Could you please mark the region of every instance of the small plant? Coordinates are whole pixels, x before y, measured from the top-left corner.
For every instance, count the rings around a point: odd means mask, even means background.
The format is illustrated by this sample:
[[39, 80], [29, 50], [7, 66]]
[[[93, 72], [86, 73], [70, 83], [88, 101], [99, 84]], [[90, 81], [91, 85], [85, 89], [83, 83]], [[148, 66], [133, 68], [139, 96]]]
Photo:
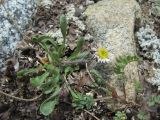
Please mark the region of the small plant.
[[76, 108], [77, 109], [84, 109], [86, 107], [88, 109], [90, 109], [92, 107], [94, 100], [93, 102], [93, 98], [94, 97], [90, 96], [77, 92], [72, 92], [74, 91], [71, 92], [72, 98], [72, 106]]
[[158, 96], [153, 96], [149, 99], [148, 104], [150, 107], [154, 107], [155, 105], [160, 104], [160, 95], [156, 95]]
[[63, 36], [63, 42], [61, 45], [57, 42], [56, 38], [53, 38], [45, 35], [35, 36], [31, 39], [35, 42], [40, 45], [47, 54], [48, 61], [47, 63], [41, 64], [37, 67], [33, 68], [27, 68], [20, 71], [17, 74], [18, 77], [22, 77], [27, 75], [31, 77], [30, 79], [30, 83], [35, 87], [36, 87], [42, 91], [47, 97], [40, 106], [40, 112], [44, 115], [46, 116], [52, 113], [56, 106], [59, 102], [60, 94], [62, 90], [62, 86], [66, 86], [66, 90], [67, 88], [71, 94], [72, 100], [72, 105], [77, 109], [89, 108], [92, 106], [93, 102], [93, 97], [80, 93], [76, 91], [72, 90], [68, 83], [66, 83], [65, 78], [68, 75], [73, 72], [80, 69], [78, 64], [71, 64], [76, 62], [77, 61], [83, 60], [87, 57], [88, 53], [89, 52], [81, 52], [81, 49], [84, 43], [85, 42], [83, 38], [80, 38], [77, 43], [77, 45], [73, 52], [68, 56], [65, 55], [65, 53], [68, 49], [66, 45], [67, 27], [67, 23], [66, 18], [64, 15], [60, 17], [60, 24], [61, 32]]
[[132, 56], [128, 55], [129, 56], [124, 56], [117, 58], [116, 62], [115, 73], [119, 75], [124, 74], [124, 69], [127, 64], [134, 61], [139, 61], [140, 59], [140, 58], [136, 56]]
[[111, 91], [112, 91], [111, 87], [109, 86], [106, 87], [107, 83], [106, 85], [106, 82], [98, 71], [94, 69], [91, 69], [90, 71], [92, 75], [95, 79], [93, 80], [95, 80], [91, 87], [96, 90], [96, 91], [102, 93], [100, 94], [104, 93], [106, 95], [111, 95]]
[[149, 120], [149, 114], [147, 114], [147, 113], [143, 111], [139, 111], [138, 115], [137, 113], [137, 118], [140, 120]]
[[126, 80], [127, 79], [125, 75], [124, 70], [127, 64], [129, 64], [129, 63], [134, 61], [138, 61], [141, 59], [137, 56], [132, 56], [129, 55], [125, 56], [120, 56], [120, 57], [116, 59], [115, 68], [114, 70], [117, 75], [118, 79], [121, 80], [121, 84], [124, 88]]
[[[126, 99], [125, 83], [126, 85], [127, 78], [125, 74], [125, 71], [124, 70], [127, 64], [129, 64], [129, 63], [134, 61], [138, 61], [141, 59], [137, 56], [132, 56], [128, 55], [126, 56], [122, 56], [118, 58], [117, 58], [115, 66], [115, 72], [117, 75], [118, 80], [121, 80], [116, 82], [119, 82], [119, 86], [120, 84], [123, 89], [123, 91]], [[137, 81], [135, 85], [137, 85], [136, 88], [137, 86], [136, 91], [137, 89], [139, 93], [140, 87], [139, 85], [138, 87], [138, 83]]]
[[120, 112], [122, 111], [117, 111], [115, 115], [114, 120], [127, 120], [127, 117], [124, 111]]

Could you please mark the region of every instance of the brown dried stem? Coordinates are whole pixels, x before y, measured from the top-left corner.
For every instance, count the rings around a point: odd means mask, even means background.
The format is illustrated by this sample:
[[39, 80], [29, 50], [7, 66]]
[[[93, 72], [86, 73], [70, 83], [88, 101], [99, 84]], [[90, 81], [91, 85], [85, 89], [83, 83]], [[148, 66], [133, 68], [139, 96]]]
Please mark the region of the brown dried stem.
[[84, 109], [84, 111], [90, 115], [97, 120], [101, 120], [100, 119], [90, 112]]
[[43, 95], [41, 93], [40, 95], [30, 99], [26, 99], [14, 96], [4, 92], [0, 90], [0, 94], [1, 94], [14, 99], [18, 101], [22, 101], [29, 102], [35, 101]]

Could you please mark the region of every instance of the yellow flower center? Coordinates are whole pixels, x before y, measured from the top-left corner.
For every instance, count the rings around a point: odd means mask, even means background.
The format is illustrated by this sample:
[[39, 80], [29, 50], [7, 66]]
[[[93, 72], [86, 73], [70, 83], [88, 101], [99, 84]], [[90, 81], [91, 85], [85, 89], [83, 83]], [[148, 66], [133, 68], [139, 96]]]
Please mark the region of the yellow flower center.
[[109, 57], [109, 53], [107, 49], [103, 48], [98, 48], [98, 55], [100, 59], [105, 59]]

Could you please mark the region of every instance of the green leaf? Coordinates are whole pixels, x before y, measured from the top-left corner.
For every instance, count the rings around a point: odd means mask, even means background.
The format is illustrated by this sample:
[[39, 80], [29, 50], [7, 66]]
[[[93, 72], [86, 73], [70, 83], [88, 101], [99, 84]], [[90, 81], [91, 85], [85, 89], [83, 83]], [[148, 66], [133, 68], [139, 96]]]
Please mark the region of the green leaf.
[[34, 36], [32, 38], [33, 43], [34, 42], [38, 42], [39, 40], [38, 39], [38, 35]]
[[58, 52], [57, 50], [56, 52], [56, 48], [54, 51], [54, 49], [51, 51], [48, 44], [47, 46], [45, 43], [41, 44], [43, 43], [39, 43], [44, 50], [48, 53], [48, 58], [51, 64], [52, 63], [57, 64], [55, 63], [59, 62], [60, 56]]
[[69, 66], [65, 68], [64, 73], [65, 71], [65, 76], [66, 76], [72, 72], [73, 72], [73, 68]]
[[55, 83], [58, 83], [60, 80], [60, 74], [58, 75], [53, 78]]
[[91, 74], [95, 75], [95, 77], [97, 77], [101, 79], [103, 79], [101, 75], [97, 70], [93, 69], [90, 70]]
[[58, 54], [59, 52], [60, 57], [62, 57], [64, 55], [66, 48], [64, 45], [60, 45], [57, 49]]
[[53, 80], [59, 82], [60, 78], [60, 68], [56, 67], [51, 64], [45, 64], [44, 66], [47, 70], [48, 72], [52, 73], [52, 79], [55, 79]]
[[59, 85], [56, 85], [54, 91], [54, 93], [48, 98], [51, 99], [58, 96], [61, 91], [61, 87], [60, 89]]
[[44, 88], [43, 91], [45, 94], [51, 94], [49, 93], [53, 92], [54, 89], [53, 86], [47, 86], [46, 89], [46, 91], [44, 87], [42, 88]]
[[43, 35], [35, 35], [37, 36], [33, 36], [32, 39], [33, 42], [39, 42], [37, 43], [41, 42], [45, 43], [49, 42], [53, 44], [56, 44], [54, 42], [55, 40], [56, 39], [49, 36]]
[[75, 53], [79, 53], [82, 48], [82, 46], [83, 46], [85, 41], [84, 38], [80, 38], [77, 43], [76, 50], [75, 48]]
[[51, 95], [48, 99], [43, 102], [40, 107], [40, 111], [43, 115], [47, 116], [52, 113], [52, 112], [55, 108], [55, 105], [57, 105], [59, 100], [59, 96], [58, 96], [61, 90], [59, 86], [56, 86], [54, 90], [54, 93], [52, 94]]
[[88, 56], [89, 52], [85, 51], [87, 52], [83, 52], [78, 54], [72, 54], [69, 58], [69, 60], [73, 60], [84, 59]]
[[143, 111], [139, 111], [139, 113], [137, 115], [138, 119], [141, 120], [149, 120], [149, 114], [147, 112]]
[[84, 38], [80, 38], [77, 43], [76, 49], [75, 50], [71, 55], [71, 56], [75, 56], [81, 51], [82, 47], [83, 46], [85, 41]]
[[77, 92], [71, 91], [72, 99], [72, 106], [76, 108], [77, 109], [84, 109], [86, 107], [88, 109], [90, 109], [92, 106], [94, 102], [93, 103], [93, 98], [94, 97], [90, 96]]
[[50, 52], [50, 53], [52, 61], [56, 64], [57, 63], [59, 63], [59, 58], [60, 60], [59, 56], [60, 57], [58, 52], [57, 51], [54, 51]]
[[42, 48], [48, 53], [49, 53], [49, 46], [44, 43], [39, 43]]
[[53, 92], [54, 88], [53, 87], [53, 82], [54, 82], [52, 78], [49, 78], [46, 82], [41, 85], [40, 88], [43, 92], [43, 93], [48, 94], [52, 92]]
[[74, 99], [78, 99], [78, 97], [77, 93], [76, 93], [72, 90], [70, 91], [73, 98]]
[[[20, 77], [22, 77], [28, 74], [33, 73], [34, 73], [40, 69], [40, 67], [36, 68], [26, 68], [17, 72], [17, 76]], [[41, 65], [41, 67], [42, 67], [42, 66]]]
[[148, 105], [151, 107], [156, 106], [154, 105], [160, 104], [160, 95], [156, 95], [158, 96], [151, 96], [148, 102]]
[[61, 32], [63, 36], [64, 40], [64, 45], [65, 43], [67, 30], [67, 21], [65, 15], [61, 15], [63, 16], [60, 16], [60, 24]]
[[52, 113], [52, 112], [55, 108], [55, 105], [59, 104], [58, 103], [58, 98], [53, 98], [55, 99], [49, 99], [48, 101], [48, 99], [43, 102], [40, 107], [40, 111], [43, 115], [47, 116]]
[[44, 43], [39, 43], [42, 48], [47, 52], [49, 61], [50, 63], [54, 63], [53, 59], [52, 58], [52, 54], [50, 50], [49, 52], [49, 46]]
[[44, 64], [44, 68], [47, 69], [48, 72], [53, 72], [55, 68], [52, 64]]
[[31, 77], [30, 82], [33, 86], [37, 87], [43, 84], [43, 83], [49, 75], [49, 74], [50, 73], [46, 72], [40, 76], [34, 77], [36, 78], [32, 78]]

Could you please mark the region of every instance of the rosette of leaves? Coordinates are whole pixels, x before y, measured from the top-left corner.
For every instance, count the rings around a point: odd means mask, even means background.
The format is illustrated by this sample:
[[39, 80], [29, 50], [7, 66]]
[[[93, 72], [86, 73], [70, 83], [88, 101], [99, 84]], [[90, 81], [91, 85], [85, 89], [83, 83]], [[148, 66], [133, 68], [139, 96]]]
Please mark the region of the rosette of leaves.
[[141, 59], [137, 56], [134, 56], [128, 55], [126, 56], [120, 56], [120, 57], [116, 59], [116, 63], [115, 72], [117, 74], [124, 74], [124, 69], [127, 64], [134, 61], [138, 61]]
[[94, 100], [93, 102], [93, 97], [88, 95], [83, 94], [78, 92], [71, 91], [72, 101], [72, 106], [76, 108], [76, 109], [80, 109], [81, 110], [85, 108], [90, 109], [92, 107]]
[[151, 107], [153, 107], [157, 105], [160, 105], [160, 95], [156, 95], [158, 96], [151, 96], [148, 102], [148, 105]]
[[138, 120], [149, 120], [150, 118], [148, 113], [144, 111], [140, 110], [138, 114], [137, 115]]
[[115, 115], [114, 120], [127, 120], [127, 117], [124, 111], [120, 112], [122, 111], [117, 111]]
[[[17, 74], [18, 77], [22, 77], [28, 75], [32, 78], [30, 78], [30, 84], [31, 82], [32, 86], [36, 87], [42, 91], [47, 97], [44, 101], [40, 106], [40, 112], [44, 115], [46, 116], [52, 113], [52, 112], [55, 108], [57, 104], [58, 106], [60, 94], [62, 87], [65, 83], [63, 76], [65, 76], [73, 72], [74, 71], [79, 69], [79, 68], [78, 64], [66, 64], [67, 62], [65, 61], [69, 61], [69, 63], [75, 62], [79, 60], [83, 60], [87, 57], [88, 53], [89, 52], [81, 52], [81, 49], [84, 43], [85, 42], [83, 38], [81, 38], [77, 41], [77, 45], [74, 51], [68, 56], [65, 55], [65, 53], [68, 49], [66, 45], [67, 27], [67, 23], [66, 18], [63, 14], [60, 18], [60, 25], [61, 31], [63, 38], [63, 44], [59, 45], [59, 44], [56, 39], [49, 36], [42, 35], [34, 36], [32, 39], [32, 41], [40, 45], [42, 48], [47, 54], [47, 55], [49, 62], [45, 64], [42, 64], [35, 68], [27, 68], [19, 71]], [[91, 103], [91, 98], [80, 93], [72, 91], [71, 93], [73, 100], [73, 106], [79, 108], [89, 107]], [[34, 74], [34, 78], [32, 75], [30, 74]]]

